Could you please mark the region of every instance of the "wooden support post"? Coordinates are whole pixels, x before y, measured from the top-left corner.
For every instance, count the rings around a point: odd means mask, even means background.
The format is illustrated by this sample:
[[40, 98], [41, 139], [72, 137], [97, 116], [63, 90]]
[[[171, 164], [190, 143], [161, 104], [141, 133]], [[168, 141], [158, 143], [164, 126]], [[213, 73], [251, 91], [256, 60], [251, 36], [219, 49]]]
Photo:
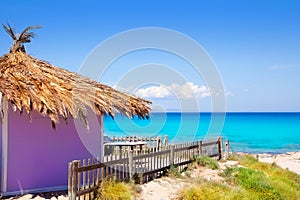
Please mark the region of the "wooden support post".
[[129, 157], [128, 155], [129, 160], [128, 165], [129, 165], [128, 167], [129, 173], [129, 177], [131, 181], [133, 177], [133, 173], [134, 169], [133, 171], [134, 166], [133, 161], [133, 151], [131, 151], [133, 150], [129, 151]]
[[71, 162], [69, 162], [68, 171], [68, 196], [70, 200], [74, 200], [72, 190], [73, 192], [72, 185], [73, 180], [72, 182], [73, 174], [73, 163]]
[[162, 138], [163, 137], [159, 136], [157, 138], [157, 150], [160, 151], [161, 149]]
[[170, 147], [170, 164], [169, 162], [170, 166], [173, 166], [174, 164], [174, 160], [175, 156], [174, 158], [175, 153], [174, 149], [175, 151], [175, 146], [173, 143]]
[[201, 156], [203, 152], [202, 151], [202, 147], [203, 141], [201, 141], [203, 140], [199, 141], [199, 144], [198, 149], [199, 147], [198, 151], [200, 156]]
[[168, 145], [168, 135], [165, 135], [164, 140], [164, 147], [166, 148]]
[[122, 159], [122, 152], [123, 154], [122, 150], [122, 146], [120, 144], [119, 149], [119, 158]]
[[[0, 190], [2, 192], [7, 192], [7, 184], [8, 160], [8, 122], [8, 102], [5, 97], [0, 99], [0, 104], [2, 104], [0, 107], [0, 113], [1, 111], [3, 115], [2, 122], [2, 136], [1, 134], [2, 140], [1, 148], [2, 153], [1, 157], [2, 161], [2, 164], [0, 172], [1, 176], [0, 177], [1, 178], [0, 185], [1, 185]], [[0, 92], [1, 96], [2, 97], [2, 93], [1, 94]]]
[[227, 139], [225, 143], [225, 160], [228, 158], [229, 154], [229, 140]]
[[222, 137], [219, 137], [218, 139], [219, 153], [219, 160], [223, 159], [222, 158]]
[[[77, 175], [76, 170], [79, 166], [79, 160], [76, 160], [72, 162], [72, 167], [71, 172], [72, 170], [71, 175], [72, 173], [71, 188], [70, 192], [71, 194], [71, 198], [68, 199], [73, 200], [77, 199], [76, 198], [76, 194], [77, 186], [76, 187], [77, 179]], [[78, 187], [80, 187], [79, 185]]]

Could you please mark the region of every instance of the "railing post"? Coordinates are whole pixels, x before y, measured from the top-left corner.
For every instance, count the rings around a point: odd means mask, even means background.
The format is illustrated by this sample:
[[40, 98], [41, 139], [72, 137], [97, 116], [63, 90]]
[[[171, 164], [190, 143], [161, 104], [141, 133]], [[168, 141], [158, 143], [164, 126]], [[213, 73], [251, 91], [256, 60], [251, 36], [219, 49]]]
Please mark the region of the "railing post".
[[[75, 200], [76, 198], [76, 193], [77, 185], [76, 187], [77, 175], [76, 170], [79, 166], [79, 162], [78, 160], [74, 160], [74, 161], [71, 162], [73, 163], [69, 163], [69, 189], [68, 187], [69, 199], [71, 200]], [[78, 187], [80, 187], [79, 185]]]
[[168, 145], [168, 135], [165, 135], [164, 140], [164, 147], [166, 148]]
[[222, 158], [222, 137], [219, 137], [218, 139], [219, 153], [219, 160], [223, 159]]
[[157, 149], [159, 152], [161, 148], [162, 138], [161, 136], [157, 136]]
[[227, 139], [225, 143], [225, 158], [224, 156], [225, 160], [228, 158], [229, 152], [229, 140]]
[[72, 182], [73, 174], [73, 163], [71, 162], [69, 162], [68, 169], [68, 196], [70, 200], [71, 200], [75, 199], [73, 197], [72, 190], [73, 192], [72, 184], [73, 180]]
[[170, 147], [170, 166], [173, 166], [174, 164], [174, 159], [175, 157], [174, 158], [175, 154], [175, 150], [174, 152], [175, 148], [175, 146], [173, 143]]
[[201, 141], [203, 140], [199, 141], [198, 148], [198, 152], [201, 157], [202, 153], [202, 147], [203, 141]]
[[128, 163], [129, 167], [128, 165], [129, 170], [128, 168], [129, 172], [129, 177], [131, 181], [133, 177], [133, 166], [134, 168], [133, 159], [133, 152], [131, 149], [129, 152], [129, 157], [128, 155], [129, 160]]

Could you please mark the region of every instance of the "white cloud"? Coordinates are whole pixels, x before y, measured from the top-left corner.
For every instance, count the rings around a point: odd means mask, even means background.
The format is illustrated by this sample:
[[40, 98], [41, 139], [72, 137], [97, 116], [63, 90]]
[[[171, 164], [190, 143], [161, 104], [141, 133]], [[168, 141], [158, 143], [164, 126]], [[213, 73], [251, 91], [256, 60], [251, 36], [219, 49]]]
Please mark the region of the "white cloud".
[[161, 86], [150, 86], [152, 87], [138, 89], [135, 93], [136, 95], [141, 97], [144, 98], [163, 98], [167, 97], [171, 95], [170, 91], [165, 87]]
[[169, 97], [173, 95], [175, 95], [179, 98], [184, 99], [190, 99], [195, 97], [198, 98], [203, 98], [211, 96], [210, 92], [208, 87], [204, 86], [205, 85], [200, 86], [192, 82], [188, 82], [183, 85], [176, 84], [172, 84], [168, 86], [158, 85], [160, 86], [152, 86], [145, 88], [138, 89], [135, 93], [136, 95], [141, 97], [144, 98], [164, 98]]

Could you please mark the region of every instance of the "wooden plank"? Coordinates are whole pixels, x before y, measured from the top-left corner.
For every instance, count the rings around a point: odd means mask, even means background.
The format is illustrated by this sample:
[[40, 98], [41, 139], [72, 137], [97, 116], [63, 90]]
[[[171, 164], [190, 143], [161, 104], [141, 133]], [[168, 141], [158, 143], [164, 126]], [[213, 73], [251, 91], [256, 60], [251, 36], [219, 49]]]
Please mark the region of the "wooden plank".
[[76, 160], [72, 162], [72, 167], [73, 165], [72, 172], [73, 170], [72, 175], [72, 192], [71, 190], [72, 195], [71, 195], [73, 199], [74, 200], [76, 199], [76, 193], [78, 189], [76, 185], [76, 177], [77, 179], [76, 174], [76, 169], [77, 169], [79, 165], [79, 161], [77, 160]]
[[[88, 170], [87, 175], [87, 187], [90, 188], [91, 184], [91, 172], [92, 171]], [[91, 159], [88, 159], [88, 166], [91, 166]]]
[[1, 181], [0, 185], [1, 187], [1, 192], [7, 192], [7, 188], [8, 172], [8, 151], [9, 147], [8, 134], [9, 130], [8, 129], [8, 125], [9, 121], [8, 116], [8, 102], [5, 96], [4, 98], [0, 99], [0, 105], [2, 102], [2, 112], [3, 116], [2, 121], [2, 136], [1, 134], [2, 140], [1, 146], [2, 150], [1, 161], [2, 159], [1, 173], [0, 171], [1, 177], [0, 175]]
[[222, 137], [219, 137], [218, 140], [218, 148], [219, 156], [219, 160], [222, 159], [222, 147], [223, 149], [222, 145], [223, 147], [223, 142]]
[[99, 163], [89, 166], [82, 166], [74, 170], [76, 170], [76, 172], [80, 172], [92, 170], [104, 167], [106, 164], [107, 163]]
[[134, 160], [146, 158], [145, 157], [153, 156], [157, 156], [165, 154], [169, 154], [170, 152], [170, 150], [163, 150], [165, 151], [161, 151], [147, 154], [143, 155], [134, 156], [133, 158]]
[[123, 162], [128, 160], [128, 157], [127, 157], [125, 158], [124, 158], [116, 160], [111, 160], [103, 163], [103, 164], [108, 166], [122, 163]]
[[[100, 177], [101, 179], [101, 172], [100, 168], [98, 168], [96, 174], [96, 186], [99, 182]], [[96, 161], [95, 165], [99, 163], [100, 159], [100, 157], [97, 157], [97, 163]]]
[[173, 149], [175, 150], [175, 152], [188, 150], [198, 148], [198, 145], [192, 145], [194, 146], [182, 147]]
[[[92, 170], [93, 176], [93, 186], [97, 185], [97, 171], [96, 170], [98, 169], [94, 169]], [[97, 159], [95, 158], [92, 159], [92, 163], [93, 165], [97, 164]]]
[[133, 170], [132, 172], [133, 164], [133, 153], [131, 150], [129, 153], [129, 154], [128, 169], [129, 167], [129, 175], [130, 181], [133, 177]]
[[218, 143], [218, 141], [216, 141], [214, 142], [202, 143], [202, 147], [211, 146], [219, 144]]
[[72, 186], [73, 186], [72, 184], [73, 180], [72, 182], [73, 174], [73, 163], [71, 162], [69, 162], [68, 171], [68, 195], [70, 200], [74, 200], [72, 190], [73, 192]]
[[[82, 172], [83, 182], [82, 180], [83, 184], [82, 186], [83, 190], [89, 189], [88, 188], [86, 184], [87, 183], [86, 178], [86, 171], [84, 171]], [[83, 162], [82, 166], [86, 166], [86, 161], [84, 158], [83, 161], [81, 162]], [[85, 197], [84, 195], [84, 199], [87, 199]]]
[[76, 196], [80, 196], [84, 195], [89, 194], [97, 190], [98, 186], [93, 186], [95, 187], [91, 187], [84, 190], [76, 191]]

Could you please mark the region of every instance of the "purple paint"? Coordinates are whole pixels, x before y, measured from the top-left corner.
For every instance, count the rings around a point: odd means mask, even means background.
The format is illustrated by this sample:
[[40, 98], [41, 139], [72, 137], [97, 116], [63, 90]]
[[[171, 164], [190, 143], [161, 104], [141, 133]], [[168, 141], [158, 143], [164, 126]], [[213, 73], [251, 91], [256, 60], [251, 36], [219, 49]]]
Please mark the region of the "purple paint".
[[[8, 145], [8, 169], [7, 192], [26, 190], [34, 190], [42, 188], [49, 188], [54, 187], [67, 186], [68, 178], [68, 162], [76, 159], [80, 160], [102, 155], [102, 146], [103, 136], [101, 133], [101, 117], [96, 117], [90, 110], [88, 117], [90, 130], [88, 131], [79, 120], [75, 120], [69, 119], [68, 124], [65, 124], [64, 120], [60, 118], [60, 123], [56, 126], [56, 130], [52, 129], [51, 122], [48, 117], [43, 117], [39, 114], [35, 112], [31, 113], [32, 119], [31, 124], [26, 113], [21, 114], [18, 112], [13, 112], [9, 108]], [[90, 147], [87, 150], [85, 145]]]
[[[0, 117], [0, 167], [2, 167], [2, 120]], [[1, 184], [2, 176], [2, 169], [0, 169], [0, 184]], [[0, 192], [1, 190], [1, 185], [0, 186]]]

